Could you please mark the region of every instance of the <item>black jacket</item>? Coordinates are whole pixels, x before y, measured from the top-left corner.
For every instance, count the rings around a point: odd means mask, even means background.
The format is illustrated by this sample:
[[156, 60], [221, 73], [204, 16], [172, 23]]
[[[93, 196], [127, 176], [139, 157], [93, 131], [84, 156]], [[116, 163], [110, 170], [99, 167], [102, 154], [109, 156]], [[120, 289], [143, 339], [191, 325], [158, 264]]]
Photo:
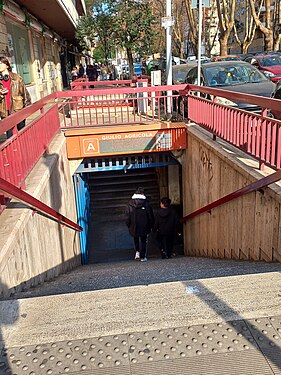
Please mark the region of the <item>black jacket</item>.
[[168, 236], [174, 235], [179, 232], [179, 221], [176, 213], [172, 208], [168, 207], [169, 208], [160, 208], [156, 214], [155, 217], [155, 223], [154, 228], [158, 233], [160, 235], [170, 235]]
[[151, 207], [146, 199], [131, 199], [129, 202], [125, 212], [126, 220], [126, 224], [128, 228], [131, 235], [135, 237], [138, 236], [144, 236], [150, 233], [153, 227], [154, 223], [154, 217], [153, 212]]

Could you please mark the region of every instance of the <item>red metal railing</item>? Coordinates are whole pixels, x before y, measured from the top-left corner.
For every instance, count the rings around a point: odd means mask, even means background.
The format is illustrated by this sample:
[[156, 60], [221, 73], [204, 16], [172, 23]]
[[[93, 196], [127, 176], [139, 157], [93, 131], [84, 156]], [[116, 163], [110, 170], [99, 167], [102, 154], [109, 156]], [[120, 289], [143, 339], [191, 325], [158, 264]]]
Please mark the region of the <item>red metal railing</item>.
[[[47, 149], [49, 144], [55, 135], [60, 129], [60, 124], [58, 112], [58, 104], [54, 102], [57, 95], [53, 94], [12, 115], [5, 119], [1, 120], [0, 125], [0, 136], [4, 136], [5, 132], [11, 128], [13, 132], [13, 136], [0, 144], [0, 177], [10, 183], [17, 187], [24, 188], [24, 182], [26, 177], [42, 155]], [[0, 194], [0, 213], [5, 206], [7, 199], [4, 194]], [[16, 124], [25, 119], [27, 119], [26, 126], [18, 132]]]
[[90, 81], [87, 79], [81, 79], [73, 81], [70, 85], [72, 91], [73, 90], [79, 90], [84, 89], [86, 90], [94, 88], [111, 88], [116, 87], [114, 88], [133, 85], [137, 86], [137, 84], [144, 84], [144, 83], [148, 85], [148, 78], [139, 78], [137, 77], [133, 79], [121, 80], [112, 80], [94, 81]]
[[228, 91], [206, 88], [190, 85], [188, 89], [207, 94], [212, 95], [215, 101], [215, 97], [223, 97], [232, 101], [243, 102], [258, 106], [262, 109], [262, 115], [234, 108], [192, 95], [188, 95], [188, 118], [213, 133], [213, 135], [221, 138], [230, 143], [259, 160], [261, 170], [265, 163], [275, 169], [281, 168], [281, 121], [271, 118], [266, 115], [268, 109], [275, 110], [281, 109], [279, 100]]
[[281, 178], [281, 170], [278, 171], [255, 182], [248, 185], [217, 200], [191, 213], [183, 217], [180, 221], [184, 223], [206, 212], [210, 213], [211, 210], [231, 201], [243, 196], [251, 192], [256, 191], [265, 187], [280, 180]]
[[[62, 128], [66, 129], [71, 128], [90, 127], [94, 126], [124, 124], [140, 124], [166, 120], [173, 115], [171, 112], [173, 106], [178, 109], [180, 97], [179, 91], [184, 89], [187, 85], [177, 85], [173, 86], [137, 87], [120, 87], [116, 88], [108, 87], [105, 91], [102, 87], [94, 90], [76, 90], [69, 92], [56, 93], [61, 98], [69, 97], [69, 100], [62, 104]], [[181, 116], [176, 116], [181, 122], [184, 118], [184, 114]], [[177, 91], [172, 92], [172, 88]]]
[[[5, 133], [8, 129], [13, 128], [13, 136], [0, 145], [0, 177], [18, 187], [23, 187], [25, 178], [43, 153], [60, 127], [65, 129], [81, 127], [106, 126], [118, 124], [144, 124], [157, 121], [168, 120], [172, 115], [175, 120], [181, 120], [185, 118], [185, 100], [188, 105], [188, 118], [212, 132], [214, 136], [218, 136], [260, 160], [261, 167], [264, 163], [274, 168], [280, 168], [281, 162], [281, 122], [266, 116], [266, 109], [279, 110], [281, 101], [267, 98], [215, 89], [190, 85], [175, 85], [173, 86], [141, 87], [113, 87], [78, 90], [80, 89], [54, 93], [4, 120], [0, 121], [0, 136]], [[189, 95], [191, 91], [195, 91], [215, 97], [223, 97], [233, 101], [249, 103], [263, 108], [263, 116], [223, 105], [194, 95]], [[26, 118], [28, 119], [27, 126], [18, 132], [15, 125]], [[72, 83], [82, 87], [92, 84], [84, 79]], [[99, 81], [102, 86], [105, 82], [111, 84], [115, 81]]]
[[[28, 174], [42, 155], [47, 149], [49, 144], [55, 135], [60, 129], [60, 123], [58, 109], [58, 104], [54, 103], [55, 95], [53, 94], [40, 101], [5, 119], [0, 122], [0, 135], [4, 134], [8, 129], [13, 128], [13, 136], [0, 145], [0, 177], [18, 187], [22, 187], [25, 179]], [[25, 119], [30, 117], [31, 115], [36, 116], [32, 121], [31, 119], [21, 131], [17, 130], [16, 124]], [[53, 102], [48, 109], [44, 109], [45, 105], [50, 103], [51, 100]], [[40, 113], [35, 114], [39, 109]]]
[[24, 203], [33, 208], [38, 212], [40, 212], [55, 220], [60, 223], [78, 231], [84, 230], [77, 224], [59, 213], [47, 205], [10, 183], [6, 181], [0, 177], [0, 191], [1, 191], [10, 197], [18, 200]]

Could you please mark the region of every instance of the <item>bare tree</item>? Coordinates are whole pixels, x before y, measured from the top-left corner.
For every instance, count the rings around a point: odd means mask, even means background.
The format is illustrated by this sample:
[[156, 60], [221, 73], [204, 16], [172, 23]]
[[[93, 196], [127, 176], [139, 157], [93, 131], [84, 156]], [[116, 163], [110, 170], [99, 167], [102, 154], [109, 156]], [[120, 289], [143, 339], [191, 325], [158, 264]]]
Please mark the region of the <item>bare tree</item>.
[[275, 1], [273, 15], [273, 37], [274, 43], [273, 47], [274, 51], [275, 51], [279, 50], [281, 41], [281, 1], [279, 0], [277, 1]]
[[264, 24], [256, 11], [255, 2], [254, 0], [249, 0], [251, 9], [252, 15], [256, 24], [256, 25], [264, 35], [264, 41], [265, 47], [264, 47], [266, 51], [271, 51], [273, 48], [273, 30], [271, 24], [271, 6], [272, 0], [263, 0], [264, 8], [265, 6], [264, 19]]
[[[249, 47], [252, 43], [254, 39], [256, 32], [257, 26], [252, 15], [251, 9], [249, 6], [249, 0], [245, 0], [244, 4], [240, 3], [240, 7], [238, 7], [238, 12], [236, 12], [236, 18], [233, 29], [235, 38], [237, 42], [241, 49], [241, 53], [247, 53]], [[259, 4], [256, 4], [257, 12], [257, 16], [260, 16], [263, 0], [259, 0]]]
[[213, 48], [215, 45], [217, 38], [218, 33], [217, 20], [218, 19], [217, 15], [216, 2], [215, 0], [211, 0], [210, 4], [211, 6], [212, 7], [206, 9], [204, 13], [203, 25], [205, 25], [205, 27], [203, 27], [203, 38], [205, 42], [205, 47], [207, 56], [210, 56]]
[[216, 0], [217, 6], [219, 28], [220, 36], [219, 34], [220, 48], [220, 54], [222, 55], [226, 55], [228, 51], [228, 41], [229, 37], [234, 25], [235, 19], [235, 12], [236, 0]]
[[194, 10], [191, 7], [191, 0], [184, 0], [185, 4], [186, 12], [189, 26], [188, 37], [189, 35], [189, 40], [193, 47], [193, 49], [196, 55], [197, 55], [198, 51], [198, 24], [196, 19]]
[[184, 56], [184, 41], [187, 33], [186, 30], [186, 25], [185, 21], [186, 17], [185, 8], [183, 0], [178, 0], [173, 2], [173, 13], [175, 21], [174, 28], [173, 26], [174, 42], [174, 54], [181, 57], [182, 59]]

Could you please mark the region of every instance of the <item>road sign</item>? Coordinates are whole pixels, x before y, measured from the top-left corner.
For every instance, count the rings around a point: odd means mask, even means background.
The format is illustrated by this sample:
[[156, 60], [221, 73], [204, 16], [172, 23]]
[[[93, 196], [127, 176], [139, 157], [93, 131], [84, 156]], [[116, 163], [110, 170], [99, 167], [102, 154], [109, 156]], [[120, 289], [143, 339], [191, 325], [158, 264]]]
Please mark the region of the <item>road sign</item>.
[[166, 17], [162, 17], [162, 27], [166, 28], [174, 25], [174, 17], [172, 16], [168, 16]]
[[[191, 8], [194, 9], [198, 9], [199, 7], [199, 2], [200, 0], [196, 0], [192, 0], [191, 3]], [[202, 7], [210, 7], [210, 0], [202, 0], [200, 1], [202, 1]]]

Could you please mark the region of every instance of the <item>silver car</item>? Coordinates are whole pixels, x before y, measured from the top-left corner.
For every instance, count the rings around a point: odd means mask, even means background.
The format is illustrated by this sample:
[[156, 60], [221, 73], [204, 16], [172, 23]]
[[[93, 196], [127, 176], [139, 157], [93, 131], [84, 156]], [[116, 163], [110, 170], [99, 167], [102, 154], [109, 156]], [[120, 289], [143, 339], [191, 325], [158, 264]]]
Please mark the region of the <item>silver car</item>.
[[[201, 68], [201, 85], [219, 89], [232, 91], [260, 96], [271, 97], [276, 85], [267, 78], [257, 69], [248, 63], [241, 61], [223, 61], [221, 62], [204, 63]], [[242, 109], [257, 111], [259, 110], [257, 106], [250, 104], [239, 102], [232, 102], [229, 100], [224, 100], [220, 98], [222, 103], [228, 105], [235, 106]], [[197, 84], [197, 67], [193, 67], [187, 74], [185, 82], [191, 84]]]

